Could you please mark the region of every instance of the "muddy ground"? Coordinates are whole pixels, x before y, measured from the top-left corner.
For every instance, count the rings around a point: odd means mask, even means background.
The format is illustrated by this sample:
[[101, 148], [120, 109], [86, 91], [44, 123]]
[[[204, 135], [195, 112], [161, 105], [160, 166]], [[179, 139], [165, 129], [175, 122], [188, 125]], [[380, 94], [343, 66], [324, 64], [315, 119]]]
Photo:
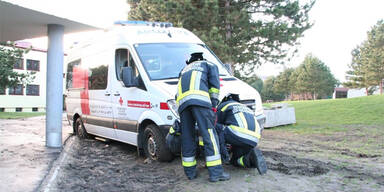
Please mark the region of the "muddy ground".
[[264, 130], [263, 139], [260, 146], [266, 158], [269, 169], [267, 174], [262, 176], [254, 169], [247, 169], [237, 168], [225, 164], [224, 169], [231, 174], [231, 180], [223, 182], [213, 183], [208, 182], [208, 174], [204, 166], [203, 158], [198, 160], [198, 178], [192, 181], [187, 180], [182, 169], [180, 157], [169, 163], [149, 162], [143, 158], [137, 156], [136, 147], [117, 142], [104, 142], [96, 140], [81, 140], [74, 136], [69, 139], [68, 145], [64, 151], [66, 158], [60, 166], [57, 176], [50, 184], [49, 191], [360, 191], [384, 191], [384, 161], [383, 154], [371, 155], [355, 153], [343, 148], [335, 148], [317, 141], [338, 139], [330, 136], [305, 136], [278, 130]]

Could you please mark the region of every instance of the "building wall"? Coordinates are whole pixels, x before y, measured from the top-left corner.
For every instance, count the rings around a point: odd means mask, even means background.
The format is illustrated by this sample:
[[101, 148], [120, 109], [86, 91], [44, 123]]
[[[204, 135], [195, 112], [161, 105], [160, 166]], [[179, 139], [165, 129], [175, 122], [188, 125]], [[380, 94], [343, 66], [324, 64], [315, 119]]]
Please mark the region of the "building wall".
[[38, 50], [31, 50], [26, 54], [24, 54], [23, 63], [23, 69], [15, 69], [13, 70], [21, 73], [32, 72], [31, 70], [27, 70], [27, 60], [34, 60], [39, 61], [39, 71], [35, 71], [35, 78], [30, 84], [35, 85], [39, 85], [39, 95], [37, 96], [27, 95], [27, 91], [26, 89], [27, 85], [24, 85], [23, 90], [23, 95], [9, 95], [9, 88], [6, 88], [5, 95], [0, 95], [0, 111], [3, 110], [6, 112], [15, 112], [17, 108], [22, 108], [22, 112], [32, 112], [32, 108], [37, 108], [37, 112], [45, 112], [45, 108], [46, 104], [45, 105], [46, 89], [46, 70], [47, 62], [46, 64], [47, 56], [46, 51]]

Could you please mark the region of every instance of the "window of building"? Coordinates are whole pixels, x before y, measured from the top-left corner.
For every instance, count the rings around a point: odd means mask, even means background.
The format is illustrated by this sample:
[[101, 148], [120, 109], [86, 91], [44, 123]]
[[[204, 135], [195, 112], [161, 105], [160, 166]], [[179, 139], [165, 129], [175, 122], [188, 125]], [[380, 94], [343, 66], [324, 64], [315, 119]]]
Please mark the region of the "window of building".
[[13, 67], [15, 69], [19, 69], [23, 70], [24, 68], [24, 61], [21, 57], [19, 60], [18, 58]]
[[23, 95], [23, 86], [20, 84], [17, 85], [13, 87], [9, 87], [9, 95]]
[[35, 71], [39, 71], [40, 69], [40, 61], [36, 60], [27, 59], [26, 64], [27, 62], [27, 70]]
[[39, 96], [39, 85], [27, 85], [26, 90], [26, 95], [35, 96]]
[[5, 108], [0, 108], [0, 112], [5, 112]]
[[21, 107], [17, 107], [16, 110], [16, 112], [22, 112], [22, 108]]
[[0, 87], [0, 95], [5, 95], [6, 91], [5, 87], [1, 88], [3, 87]]
[[38, 112], [38, 108], [37, 107], [33, 107], [35, 108], [32, 108], [33, 113], [34, 112]]

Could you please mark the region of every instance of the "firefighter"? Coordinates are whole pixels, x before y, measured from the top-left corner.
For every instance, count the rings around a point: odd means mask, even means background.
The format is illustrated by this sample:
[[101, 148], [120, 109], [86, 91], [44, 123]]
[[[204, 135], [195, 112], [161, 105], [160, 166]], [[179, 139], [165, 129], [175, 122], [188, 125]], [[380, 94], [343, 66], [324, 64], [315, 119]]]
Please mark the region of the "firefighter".
[[[228, 94], [221, 102], [217, 109], [218, 122], [217, 123], [216, 128], [220, 138], [220, 143], [221, 147], [227, 143], [231, 144], [232, 157], [230, 161], [233, 165], [242, 167], [257, 168], [260, 174], [265, 174], [267, 170], [267, 166], [261, 151], [256, 147], [260, 139], [261, 129], [259, 124], [256, 119], [252, 110], [246, 106], [240, 103], [239, 95], [235, 94]], [[222, 147], [221, 154], [228, 154], [225, 147]]]
[[197, 178], [196, 167], [197, 163], [195, 158], [196, 152], [196, 140], [195, 123], [197, 122], [200, 134], [203, 138], [206, 163], [209, 173], [209, 181], [214, 182], [231, 179], [229, 175], [223, 171], [217, 134], [215, 128], [215, 116], [216, 108], [218, 103], [220, 83], [219, 80], [219, 74], [217, 66], [207, 61], [203, 57], [203, 53], [200, 52], [191, 54], [190, 60], [186, 62], [187, 66], [180, 72], [178, 86], [178, 91], [176, 97], [177, 104], [179, 105], [178, 111], [180, 115], [181, 127], [181, 138], [182, 142], [181, 146], [182, 152], [182, 163], [186, 176], [191, 180]]

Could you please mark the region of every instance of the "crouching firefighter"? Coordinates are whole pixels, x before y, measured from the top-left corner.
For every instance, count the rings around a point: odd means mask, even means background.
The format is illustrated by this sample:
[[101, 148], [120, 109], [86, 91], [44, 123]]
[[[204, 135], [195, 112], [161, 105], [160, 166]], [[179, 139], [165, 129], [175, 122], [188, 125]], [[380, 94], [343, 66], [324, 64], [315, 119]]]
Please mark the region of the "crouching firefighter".
[[257, 168], [260, 174], [265, 174], [267, 170], [267, 166], [261, 151], [256, 147], [261, 136], [261, 128], [252, 110], [246, 106], [240, 103], [239, 95], [235, 94], [228, 94], [221, 102], [217, 109], [218, 122], [217, 123], [216, 128], [220, 138], [220, 144], [222, 147], [222, 153], [227, 153], [224, 143], [228, 143], [231, 145], [232, 157], [230, 161], [233, 165], [242, 167], [253, 168]]
[[182, 164], [184, 168], [184, 171], [189, 180], [197, 177], [196, 168], [197, 163], [195, 158], [196, 154], [196, 140], [195, 123], [197, 122], [199, 132], [203, 139], [206, 164], [209, 174], [209, 180], [213, 182], [231, 179], [229, 175], [223, 171], [217, 134], [215, 128], [215, 116], [216, 108], [218, 103], [220, 83], [219, 80], [219, 74], [217, 66], [207, 61], [203, 57], [203, 53], [191, 53], [191, 58], [186, 62], [187, 66], [180, 72], [178, 86], [178, 91], [176, 97], [177, 104], [179, 105], [178, 111], [180, 115], [181, 127], [181, 136]]

